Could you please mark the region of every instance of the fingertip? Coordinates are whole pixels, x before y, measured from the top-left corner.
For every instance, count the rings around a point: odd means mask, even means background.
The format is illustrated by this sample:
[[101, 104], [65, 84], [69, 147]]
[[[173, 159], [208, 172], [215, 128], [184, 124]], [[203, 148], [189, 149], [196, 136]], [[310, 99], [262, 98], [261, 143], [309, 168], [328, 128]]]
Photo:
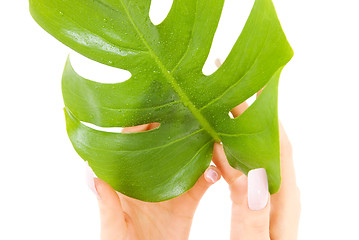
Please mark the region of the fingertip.
[[244, 175], [234, 180], [230, 186], [231, 192], [231, 198], [233, 203], [232, 208], [232, 229], [235, 225], [235, 230], [232, 230], [231, 235], [239, 237], [241, 239], [269, 239], [270, 201], [267, 197], [262, 195], [264, 187], [263, 186], [263, 170], [260, 169], [256, 171], [250, 172], [248, 177]]
[[92, 169], [89, 165], [87, 161], [85, 163], [85, 173], [86, 181], [87, 185], [92, 192], [93, 192], [97, 199], [101, 199], [101, 198], [98, 192], [96, 185], [96, 178], [94, 173]]
[[228, 161], [227, 160], [224, 152], [223, 145], [221, 143], [215, 142], [214, 144], [213, 155], [212, 160], [217, 167], [226, 164], [224, 163]]
[[160, 125], [160, 123], [156, 122], [148, 124], [147, 130], [151, 130], [159, 127]]
[[259, 169], [254, 169], [248, 172], [248, 176], [242, 175], [234, 179], [229, 186], [231, 193], [231, 198], [234, 204], [241, 206], [242, 208], [246, 208], [249, 212], [260, 212], [261, 210], [265, 210], [269, 206], [270, 196], [268, 189], [268, 183], [266, 174], [265, 169], [261, 168]]
[[244, 102], [239, 105], [235, 107], [231, 110], [231, 114], [232, 113], [234, 118], [238, 117], [239, 116], [247, 110], [249, 106], [247, 102]]
[[127, 127], [122, 129], [122, 133], [129, 133], [142, 132], [148, 130], [148, 127], [151, 125], [149, 124], [142, 124], [144, 125], [140, 125], [131, 127]]
[[94, 184], [98, 194], [100, 198], [98, 199], [105, 202], [112, 201], [116, 201], [120, 198], [119, 197], [117, 193], [108, 183], [101, 179], [97, 178], [94, 179]]
[[258, 97], [262, 92], [264, 88], [263, 88], [257, 92], [256, 97]]
[[111, 198], [113, 198], [114, 194], [117, 196], [117, 195], [114, 189], [107, 183], [101, 179], [97, 178], [95, 174], [90, 166], [86, 160], [85, 165], [85, 172], [87, 185], [94, 194], [98, 200], [106, 201]]
[[95, 177], [94, 183], [98, 193], [101, 198], [98, 201], [101, 223], [101, 239], [115, 239], [119, 233], [127, 231], [127, 226], [126, 215], [122, 207], [121, 201], [115, 190], [107, 183], [101, 179]]
[[269, 198], [268, 183], [266, 171], [264, 168], [254, 169], [248, 172], [248, 205], [249, 209], [256, 211], [264, 209], [267, 206]]
[[105, 185], [104, 187], [105, 182], [102, 180], [98, 178], [94, 178], [94, 186], [98, 195], [98, 199], [101, 200], [102, 200], [102, 199], [101, 195], [105, 195], [103, 194], [104, 190]]
[[220, 179], [221, 175], [220, 171], [214, 166], [210, 166], [201, 176], [197, 181], [195, 185], [185, 194], [188, 195], [192, 195], [191, 199], [196, 199], [194, 200], [199, 201], [207, 190], [211, 186]]
[[218, 181], [221, 177], [221, 173], [220, 173], [219, 169], [214, 166], [211, 166], [205, 171], [204, 176], [204, 177], [206, 181], [207, 182], [211, 184], [213, 184]]
[[214, 146], [212, 161], [216, 166], [225, 180], [227, 181], [227, 183], [231, 184], [231, 182], [241, 176], [243, 174], [240, 171], [231, 167], [226, 157], [224, 150], [223, 145], [219, 143], [215, 143]]

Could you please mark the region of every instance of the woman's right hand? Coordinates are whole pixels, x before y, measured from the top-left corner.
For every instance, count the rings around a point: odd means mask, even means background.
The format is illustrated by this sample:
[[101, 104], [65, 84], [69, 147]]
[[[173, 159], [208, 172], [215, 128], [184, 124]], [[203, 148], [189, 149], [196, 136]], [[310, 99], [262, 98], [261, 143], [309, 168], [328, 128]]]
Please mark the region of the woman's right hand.
[[[241, 239], [242, 240], [266, 240], [270, 239], [275, 240], [292, 240], [297, 239], [298, 228], [300, 212], [300, 194], [296, 182], [292, 156], [292, 147], [282, 125], [280, 125], [281, 174], [282, 180], [280, 191], [270, 196], [268, 192], [268, 188], [267, 177], [265, 169], [254, 169], [248, 173], [248, 177], [230, 166], [226, 158], [221, 144], [216, 143], [214, 147], [214, 152], [213, 161], [221, 172], [222, 175], [229, 185], [231, 193], [232, 205], [231, 234], [231, 240]], [[248, 107], [245, 102], [231, 111], [235, 117], [241, 114]]]

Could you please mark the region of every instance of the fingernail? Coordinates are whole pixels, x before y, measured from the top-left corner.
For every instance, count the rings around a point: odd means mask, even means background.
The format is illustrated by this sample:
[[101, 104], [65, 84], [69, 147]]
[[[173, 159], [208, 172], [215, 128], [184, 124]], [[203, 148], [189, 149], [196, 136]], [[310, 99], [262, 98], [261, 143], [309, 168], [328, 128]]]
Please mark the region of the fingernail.
[[214, 170], [210, 168], [210, 169], [207, 170], [205, 174], [205, 177], [208, 182], [215, 183], [218, 179], [219, 178], [218, 173]]
[[260, 210], [266, 207], [269, 197], [268, 187], [268, 183], [266, 171], [264, 168], [254, 169], [248, 172], [248, 205], [251, 210]]
[[92, 169], [89, 165], [87, 161], [85, 163], [85, 168], [86, 174], [85, 172], [86, 177], [86, 181], [88, 186], [95, 195], [98, 198], [96, 199], [101, 199], [101, 198], [97, 191], [94, 180], [95, 179], [95, 175]]

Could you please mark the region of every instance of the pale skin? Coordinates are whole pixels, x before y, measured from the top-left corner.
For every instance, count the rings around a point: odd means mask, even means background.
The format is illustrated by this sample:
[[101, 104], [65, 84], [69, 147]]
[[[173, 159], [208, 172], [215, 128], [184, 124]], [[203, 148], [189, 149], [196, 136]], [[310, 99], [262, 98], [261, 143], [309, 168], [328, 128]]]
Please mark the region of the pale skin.
[[[281, 186], [279, 191], [271, 196], [265, 208], [257, 211], [250, 210], [248, 206], [247, 193], [247, 177], [239, 171], [230, 166], [226, 158], [221, 144], [215, 142], [214, 150], [213, 161], [228, 184], [231, 192], [232, 208], [231, 231], [231, 240], [265, 240], [269, 239], [274, 240], [293, 240], [297, 239], [298, 227], [301, 207], [300, 200], [300, 193], [296, 183], [292, 154], [292, 147], [281, 123], [280, 125], [281, 173], [282, 181]], [[245, 102], [232, 110], [233, 117], [238, 117], [248, 106]]]
[[[123, 195], [115, 191], [105, 182], [100, 179], [95, 178], [95, 183], [96, 189], [100, 197], [99, 203], [101, 222], [101, 240], [137, 240], [154, 239], [158, 240], [165, 239], [177, 240], [184, 239], [188, 239], [193, 217], [198, 204], [200, 200], [208, 188], [221, 177], [217, 168], [210, 166], [206, 173], [213, 169], [218, 174], [214, 181], [205, 174], [202, 175], [191, 189], [185, 193], [173, 199], [164, 202], [154, 203], [143, 202]], [[157, 127], [156, 123], [138, 126], [124, 129], [123, 132], [134, 132], [145, 131]]]
[[[222, 145], [218, 143], [214, 143], [213, 162], [216, 166], [210, 166], [189, 191], [173, 199], [158, 203], [149, 203], [130, 198], [115, 191], [105, 182], [98, 178], [94, 178], [96, 190], [100, 198], [99, 203], [101, 222], [101, 240], [177, 240], [188, 239], [194, 214], [200, 200], [210, 186], [223, 177], [228, 184], [231, 194], [232, 206], [231, 229], [231, 240], [293, 240], [297, 239], [300, 210], [300, 194], [296, 182], [292, 156], [292, 147], [281, 123], [280, 126], [281, 171], [282, 179], [280, 190], [269, 198], [267, 205], [262, 210], [251, 210], [248, 206], [247, 189], [248, 183], [245, 175], [230, 166], [224, 153]], [[138, 132], [156, 128], [159, 124], [153, 123], [123, 129], [123, 132]], [[247, 103], [242, 103], [231, 111], [234, 117], [238, 117], [248, 107]]]

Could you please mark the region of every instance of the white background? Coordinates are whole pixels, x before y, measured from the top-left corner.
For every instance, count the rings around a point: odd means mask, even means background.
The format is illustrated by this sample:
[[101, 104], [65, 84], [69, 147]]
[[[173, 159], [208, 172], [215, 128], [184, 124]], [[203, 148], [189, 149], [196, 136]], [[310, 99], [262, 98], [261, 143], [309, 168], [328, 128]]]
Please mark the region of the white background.
[[[0, 77], [0, 233], [0, 240], [35, 239], [39, 240], [58, 239], [99, 239], [99, 220], [96, 199], [84, 183], [83, 162], [75, 153], [66, 135], [60, 81], [64, 63], [70, 50], [53, 38], [38, 26], [29, 15], [27, 0], [3, 1], [0, 7]], [[273, 0], [284, 30], [295, 52], [295, 56], [283, 71], [280, 84], [279, 109], [280, 117], [293, 143], [297, 176], [302, 195], [302, 211], [299, 239], [359, 239], [358, 227], [359, 221], [359, 160], [358, 153], [359, 117], [358, 110], [359, 98], [357, 92], [359, 84], [359, 5], [357, 0]], [[194, 218], [191, 239], [229, 239], [230, 208], [229, 192], [225, 183], [221, 180], [207, 192]], [[239, 34], [254, 0], [227, 0], [209, 59], [204, 69], [205, 73], [215, 71], [213, 62], [216, 57], [225, 58]], [[104, 71], [112, 73], [107, 69], [95, 68], [74, 55], [75, 68], [85, 77], [92, 76], [92, 80], [102, 75]], [[159, 20], [166, 11], [153, 8], [150, 16]], [[156, 0], [158, 7], [169, 5], [169, 0]]]

